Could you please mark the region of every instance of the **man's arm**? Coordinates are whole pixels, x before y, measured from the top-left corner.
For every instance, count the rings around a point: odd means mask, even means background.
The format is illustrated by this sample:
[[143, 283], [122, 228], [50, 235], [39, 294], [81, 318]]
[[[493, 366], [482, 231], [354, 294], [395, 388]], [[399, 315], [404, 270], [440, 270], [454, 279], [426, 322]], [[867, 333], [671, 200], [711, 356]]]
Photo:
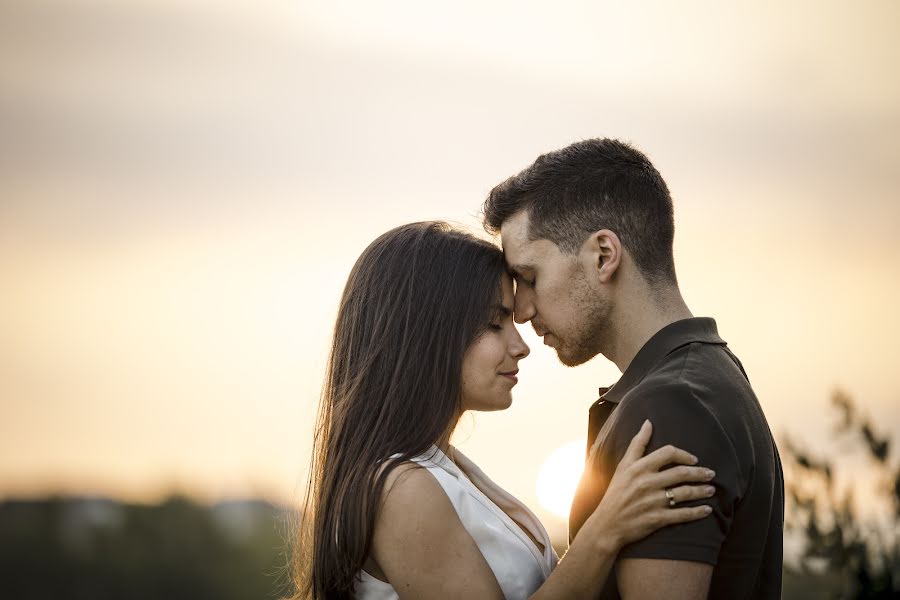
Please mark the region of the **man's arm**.
[[619, 561], [616, 568], [616, 575], [620, 595], [624, 600], [665, 598], [667, 600], [687, 600], [707, 597], [713, 566], [703, 563], [675, 560], [632, 558]]
[[[670, 600], [706, 598], [720, 548], [730, 529], [735, 505], [740, 496], [742, 476], [731, 441], [705, 402], [696, 396], [689, 387], [677, 384], [656, 387], [631, 398], [619, 409], [623, 410], [607, 450], [616, 460], [621, 454], [621, 443], [643, 419], [648, 418], [654, 425], [654, 432], [647, 451], [669, 444], [685, 449], [699, 458], [699, 464], [717, 471], [714, 480], [716, 495], [709, 500], [714, 514], [708, 519], [660, 529], [642, 540], [623, 548], [616, 565], [616, 582], [621, 596], [626, 599], [663, 598]], [[697, 504], [691, 501], [678, 506]]]

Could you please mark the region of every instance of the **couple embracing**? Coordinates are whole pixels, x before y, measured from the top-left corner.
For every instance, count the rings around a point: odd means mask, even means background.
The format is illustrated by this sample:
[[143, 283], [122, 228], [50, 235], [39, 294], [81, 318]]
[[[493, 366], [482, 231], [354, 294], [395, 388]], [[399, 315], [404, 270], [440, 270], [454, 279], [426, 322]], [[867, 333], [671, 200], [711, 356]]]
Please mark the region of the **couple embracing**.
[[[296, 555], [298, 597], [318, 599], [387, 599], [778, 598], [781, 593], [783, 508], [783, 478], [779, 456], [764, 415], [741, 364], [718, 333], [713, 319], [694, 317], [679, 292], [673, 258], [674, 210], [666, 184], [646, 156], [627, 144], [611, 139], [592, 139], [540, 156], [531, 166], [492, 189], [484, 205], [484, 226], [499, 236], [503, 249], [438, 222], [403, 225], [376, 238], [355, 263], [341, 298], [317, 425], [309, 498]], [[565, 365], [577, 366], [602, 353], [624, 373], [589, 409], [587, 463], [570, 513], [568, 549], [560, 559], [536, 516], [448, 442], [463, 412], [503, 410], [510, 405], [520, 361], [530, 353], [515, 326], [529, 322]], [[496, 448], [515, 461], [516, 448]]]

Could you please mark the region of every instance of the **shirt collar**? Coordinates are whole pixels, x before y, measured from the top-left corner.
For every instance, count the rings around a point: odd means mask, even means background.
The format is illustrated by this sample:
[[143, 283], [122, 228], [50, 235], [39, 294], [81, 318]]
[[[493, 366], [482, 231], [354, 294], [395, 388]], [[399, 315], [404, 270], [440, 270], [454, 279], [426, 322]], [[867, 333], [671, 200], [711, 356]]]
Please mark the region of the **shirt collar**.
[[714, 318], [689, 318], [674, 322], [664, 327], [651, 337], [638, 352], [616, 384], [604, 392], [601, 387], [601, 400], [617, 403], [634, 387], [667, 355], [681, 347], [694, 342], [723, 345], [727, 343], [719, 337]]

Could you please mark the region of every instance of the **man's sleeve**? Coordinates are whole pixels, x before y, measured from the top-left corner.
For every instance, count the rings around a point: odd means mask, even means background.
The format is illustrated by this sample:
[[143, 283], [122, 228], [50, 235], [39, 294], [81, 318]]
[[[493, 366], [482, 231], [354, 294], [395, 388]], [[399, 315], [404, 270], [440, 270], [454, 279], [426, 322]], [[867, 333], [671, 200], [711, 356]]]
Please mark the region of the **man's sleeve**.
[[[713, 509], [712, 514], [699, 520], [665, 527], [643, 539], [627, 546], [620, 552], [619, 558], [645, 558], [679, 560], [716, 564], [720, 548], [732, 524], [735, 506], [740, 498], [742, 477], [738, 460], [731, 441], [707, 405], [688, 387], [682, 384], [660, 386], [646, 390], [634, 390], [641, 394], [628, 398], [618, 409], [622, 411], [603, 449], [613, 464], [618, 464], [631, 440], [646, 418], [653, 424], [653, 432], [646, 454], [670, 444], [690, 452], [699, 458], [698, 465], [713, 469], [716, 473], [712, 483], [716, 488], [716, 494], [710, 499], [679, 503], [678, 507], [710, 503]], [[667, 501], [661, 491], [659, 501], [663, 505]]]

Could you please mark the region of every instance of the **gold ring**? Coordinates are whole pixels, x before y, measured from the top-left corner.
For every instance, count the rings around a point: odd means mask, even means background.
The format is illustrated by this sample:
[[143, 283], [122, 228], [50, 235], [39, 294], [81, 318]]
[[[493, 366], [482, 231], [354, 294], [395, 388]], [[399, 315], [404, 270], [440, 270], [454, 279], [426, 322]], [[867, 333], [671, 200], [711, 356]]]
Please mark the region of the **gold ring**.
[[665, 495], [668, 501], [669, 507], [671, 508], [675, 507], [676, 503], [672, 489], [666, 489], [665, 491]]

